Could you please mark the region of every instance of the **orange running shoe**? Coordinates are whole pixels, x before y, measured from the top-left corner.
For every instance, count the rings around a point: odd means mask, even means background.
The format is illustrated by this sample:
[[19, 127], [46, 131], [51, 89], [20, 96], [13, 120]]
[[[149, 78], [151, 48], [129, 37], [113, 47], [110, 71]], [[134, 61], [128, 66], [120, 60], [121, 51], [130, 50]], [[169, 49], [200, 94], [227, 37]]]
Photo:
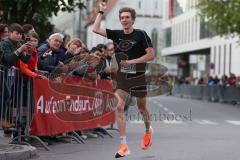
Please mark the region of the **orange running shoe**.
[[143, 150], [147, 150], [152, 144], [152, 140], [153, 130], [151, 126], [150, 127], [149, 132], [145, 132], [143, 137], [141, 141], [141, 147]]
[[116, 154], [115, 153], [115, 158], [120, 158], [125, 156], [130, 155], [130, 151], [127, 144], [121, 144]]

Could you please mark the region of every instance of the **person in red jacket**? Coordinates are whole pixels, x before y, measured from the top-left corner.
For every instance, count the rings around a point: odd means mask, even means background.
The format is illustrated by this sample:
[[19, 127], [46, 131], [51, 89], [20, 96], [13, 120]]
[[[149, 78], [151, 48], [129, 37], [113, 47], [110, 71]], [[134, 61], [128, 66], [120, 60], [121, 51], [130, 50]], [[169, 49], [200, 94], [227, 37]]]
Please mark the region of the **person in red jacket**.
[[29, 77], [36, 78], [44, 78], [44, 76], [42, 76], [38, 70], [37, 63], [38, 65], [38, 55], [37, 48], [36, 48], [38, 44], [39, 38], [38, 34], [36, 32], [32, 32], [28, 35], [30, 36], [29, 42], [30, 41], [32, 45], [32, 51], [31, 49], [32, 55], [28, 64], [23, 63], [20, 59], [19, 62], [19, 67], [22, 73], [27, 76]]

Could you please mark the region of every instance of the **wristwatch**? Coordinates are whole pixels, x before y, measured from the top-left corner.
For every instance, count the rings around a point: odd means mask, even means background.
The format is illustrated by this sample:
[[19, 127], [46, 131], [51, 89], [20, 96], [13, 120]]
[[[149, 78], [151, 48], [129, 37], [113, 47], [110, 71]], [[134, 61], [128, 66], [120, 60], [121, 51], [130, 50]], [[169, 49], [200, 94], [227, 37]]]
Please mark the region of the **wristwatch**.
[[103, 15], [105, 13], [103, 11], [99, 11], [97, 12]]
[[17, 50], [14, 52], [18, 57], [20, 54], [21, 53], [17, 51]]

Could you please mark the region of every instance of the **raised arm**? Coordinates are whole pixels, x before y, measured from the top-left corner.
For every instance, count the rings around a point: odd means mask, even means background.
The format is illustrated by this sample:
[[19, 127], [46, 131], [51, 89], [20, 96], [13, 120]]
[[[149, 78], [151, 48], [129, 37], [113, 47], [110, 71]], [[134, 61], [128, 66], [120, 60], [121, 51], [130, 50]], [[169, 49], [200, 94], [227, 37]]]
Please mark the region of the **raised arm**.
[[103, 14], [107, 7], [105, 2], [100, 2], [99, 5], [99, 12], [97, 16], [93, 25], [93, 30], [92, 30], [93, 32], [102, 36], [107, 37], [106, 30], [105, 28], [101, 28], [101, 22]]

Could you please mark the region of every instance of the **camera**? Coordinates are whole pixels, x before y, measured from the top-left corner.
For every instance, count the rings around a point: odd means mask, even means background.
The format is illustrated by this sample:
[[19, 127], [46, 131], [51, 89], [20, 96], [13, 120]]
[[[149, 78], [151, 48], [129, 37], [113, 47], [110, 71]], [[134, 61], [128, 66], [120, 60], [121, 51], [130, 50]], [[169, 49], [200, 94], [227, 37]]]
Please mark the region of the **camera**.
[[26, 37], [25, 40], [26, 43], [31, 41], [31, 38], [30, 37]]

